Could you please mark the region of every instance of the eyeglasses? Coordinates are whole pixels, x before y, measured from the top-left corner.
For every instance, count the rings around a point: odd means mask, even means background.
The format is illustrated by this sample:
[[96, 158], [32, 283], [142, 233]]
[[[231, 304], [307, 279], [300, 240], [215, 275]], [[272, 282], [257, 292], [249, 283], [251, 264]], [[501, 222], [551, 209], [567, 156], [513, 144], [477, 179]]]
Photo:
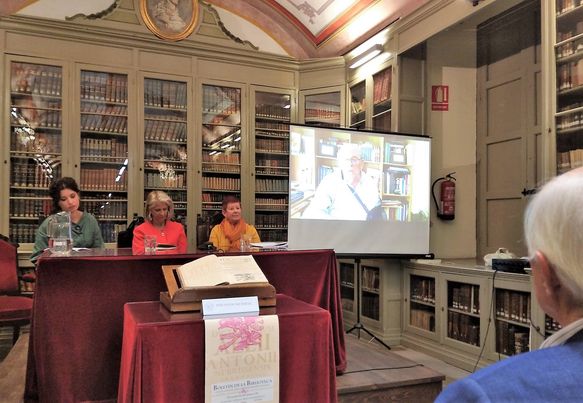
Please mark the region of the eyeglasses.
[[356, 157], [352, 157], [349, 161], [352, 166], [356, 165], [362, 161], [360, 158]]

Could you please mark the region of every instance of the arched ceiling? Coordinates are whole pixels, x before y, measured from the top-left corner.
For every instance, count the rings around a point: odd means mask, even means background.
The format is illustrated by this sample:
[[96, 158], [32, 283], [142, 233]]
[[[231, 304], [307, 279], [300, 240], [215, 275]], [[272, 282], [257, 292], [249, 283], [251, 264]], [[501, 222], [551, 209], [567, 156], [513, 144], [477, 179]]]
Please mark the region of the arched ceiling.
[[[394, 21], [407, 15], [430, 0], [251, 0], [205, 0], [213, 6], [227, 10], [261, 29], [282, 47], [290, 55], [300, 59], [335, 56], [344, 54], [375, 34]], [[13, 14], [25, 7], [38, 2], [51, 2], [56, 7], [71, 7], [70, 1], [39, 0], [1, 0], [0, 5], [0, 16]], [[76, 0], [75, 5], [77, 9], [86, 2], [87, 14], [95, 13], [90, 0]]]

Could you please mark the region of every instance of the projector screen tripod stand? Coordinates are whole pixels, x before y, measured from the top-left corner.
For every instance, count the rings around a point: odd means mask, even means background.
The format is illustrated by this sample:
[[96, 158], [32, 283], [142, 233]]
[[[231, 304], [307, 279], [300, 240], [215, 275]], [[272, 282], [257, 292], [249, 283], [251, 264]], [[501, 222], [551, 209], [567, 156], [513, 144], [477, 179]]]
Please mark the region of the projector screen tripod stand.
[[357, 315], [356, 322], [346, 333], [348, 334], [356, 330], [358, 338], [360, 339], [360, 332], [363, 331], [373, 338], [371, 339], [377, 341], [386, 348], [390, 350], [391, 348], [387, 344], [377, 337], [364, 326], [361, 322], [361, 315], [362, 285], [362, 281], [361, 258], [354, 258], [356, 269], [356, 274], [354, 291], [355, 293]]

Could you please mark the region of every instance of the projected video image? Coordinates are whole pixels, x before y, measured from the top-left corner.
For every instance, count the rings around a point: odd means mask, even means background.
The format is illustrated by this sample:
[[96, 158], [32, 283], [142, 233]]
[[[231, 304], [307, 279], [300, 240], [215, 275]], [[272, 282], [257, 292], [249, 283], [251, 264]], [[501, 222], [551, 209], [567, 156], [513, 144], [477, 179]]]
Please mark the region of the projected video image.
[[362, 221], [391, 221], [410, 222], [429, 221], [429, 182], [430, 146], [427, 138], [336, 129], [299, 126], [292, 126], [290, 134], [290, 219], [320, 219]]

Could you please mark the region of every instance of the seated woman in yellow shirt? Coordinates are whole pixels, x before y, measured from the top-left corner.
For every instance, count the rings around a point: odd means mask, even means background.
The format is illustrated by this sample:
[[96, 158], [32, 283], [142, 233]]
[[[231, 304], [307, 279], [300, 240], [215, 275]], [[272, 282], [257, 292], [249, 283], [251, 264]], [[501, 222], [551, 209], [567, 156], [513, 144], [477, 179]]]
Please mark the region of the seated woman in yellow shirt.
[[222, 213], [224, 218], [220, 224], [214, 226], [211, 231], [209, 240], [217, 249], [225, 251], [240, 251], [240, 241], [243, 236], [251, 242], [260, 242], [259, 236], [254, 226], [246, 223], [241, 215], [241, 204], [239, 199], [233, 196], [227, 196], [223, 199], [222, 206]]

